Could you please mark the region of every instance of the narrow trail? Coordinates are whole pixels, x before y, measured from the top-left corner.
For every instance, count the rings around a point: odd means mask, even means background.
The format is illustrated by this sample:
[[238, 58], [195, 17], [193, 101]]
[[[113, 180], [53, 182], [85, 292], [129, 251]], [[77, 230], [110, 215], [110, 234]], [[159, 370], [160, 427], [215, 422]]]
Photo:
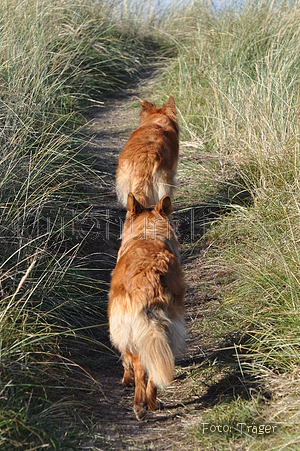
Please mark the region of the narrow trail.
[[[202, 328], [206, 318], [213, 315], [220, 302], [219, 289], [219, 274], [205, 268], [203, 254], [205, 250], [198, 246], [186, 246], [181, 258], [187, 286], [185, 300], [188, 335], [185, 356], [177, 364], [174, 383], [168, 388], [158, 393], [158, 398], [163, 406], [162, 410], [149, 413], [145, 422], [138, 423], [132, 409], [134, 388], [125, 388], [120, 385], [123, 371], [119, 356], [112, 350], [108, 337], [107, 328], [101, 330], [99, 339], [107, 348], [97, 352], [91, 352], [87, 360], [87, 369], [101, 387], [98, 399], [91, 399], [91, 412], [97, 420], [97, 426], [93, 432], [93, 438], [81, 449], [100, 450], [170, 450], [191, 450], [200, 449], [194, 436], [189, 433], [189, 429], [199, 424], [201, 411], [208, 404], [216, 402], [216, 397], [210, 397], [208, 386], [193, 379], [193, 374], [209, 355], [213, 355], [216, 341], [213, 331]], [[118, 205], [114, 187], [114, 181], [117, 159], [131, 132], [138, 125], [140, 108], [136, 108], [145, 89], [140, 87], [129, 91], [117, 98], [110, 99], [90, 113], [86, 132], [90, 137], [88, 152], [94, 160], [94, 167], [102, 173], [102, 185], [99, 189], [99, 201], [94, 213], [99, 220], [106, 218], [102, 233], [94, 242], [94, 255], [102, 255], [98, 260], [97, 277], [106, 282], [108, 290], [111, 271], [114, 267], [119, 246], [120, 228], [126, 212]], [[176, 203], [174, 216], [178, 229], [179, 241], [184, 240], [188, 232], [190, 212], [179, 213], [183, 208], [189, 206]], [[184, 160], [185, 156], [181, 151], [180, 158]]]

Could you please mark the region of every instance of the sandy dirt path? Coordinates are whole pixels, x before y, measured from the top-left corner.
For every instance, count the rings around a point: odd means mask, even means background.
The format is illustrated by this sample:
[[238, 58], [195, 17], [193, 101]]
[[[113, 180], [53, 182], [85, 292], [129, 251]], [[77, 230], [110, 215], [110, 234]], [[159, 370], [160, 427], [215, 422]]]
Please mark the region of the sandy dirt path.
[[[219, 304], [219, 287], [218, 274], [206, 269], [204, 263], [204, 250], [198, 245], [190, 246], [186, 244], [182, 254], [182, 263], [187, 285], [187, 290], [185, 299], [187, 324], [189, 329], [185, 357], [177, 362], [175, 380], [171, 386], [158, 394], [162, 409], [153, 413], [149, 412], [146, 422], [138, 423], [132, 410], [134, 389], [121, 387], [120, 383], [122, 376], [122, 365], [119, 357], [111, 348], [106, 327], [102, 328], [97, 338], [108, 347], [91, 354], [88, 359], [95, 363], [86, 368], [101, 387], [98, 397], [91, 399], [91, 413], [97, 420], [97, 426], [92, 432], [93, 438], [80, 449], [99, 450], [189, 450], [201, 449], [194, 435], [189, 433], [190, 428], [201, 423], [201, 411], [208, 403], [208, 386], [193, 379], [193, 374], [208, 356], [213, 354], [213, 350], [216, 344], [214, 334], [203, 330], [203, 322], [207, 315], [213, 315], [214, 310]], [[90, 137], [88, 152], [93, 159], [94, 168], [102, 172], [102, 184], [99, 188], [99, 200], [94, 214], [104, 224], [98, 237], [94, 241], [94, 253], [100, 256], [98, 266], [98, 277], [106, 281], [108, 290], [111, 271], [114, 267], [119, 246], [120, 227], [126, 211], [117, 204], [114, 186], [114, 179], [118, 156], [133, 129], [137, 126], [139, 119], [139, 102], [145, 87], [139, 87], [134, 90], [130, 90], [119, 97], [110, 99], [89, 114], [86, 132]], [[191, 211], [181, 211], [186, 206], [176, 202], [174, 216], [180, 241], [187, 241], [190, 228]], [[186, 156], [181, 151], [180, 160]], [[204, 209], [200, 215], [205, 216]], [[181, 181], [179, 176], [179, 191]]]

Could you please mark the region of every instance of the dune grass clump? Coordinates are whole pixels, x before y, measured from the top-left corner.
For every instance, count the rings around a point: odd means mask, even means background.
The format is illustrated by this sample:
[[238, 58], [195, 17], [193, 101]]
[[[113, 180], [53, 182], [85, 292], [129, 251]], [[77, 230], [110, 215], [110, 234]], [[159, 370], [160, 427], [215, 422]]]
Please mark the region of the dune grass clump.
[[250, 332], [255, 346], [254, 357], [267, 364], [276, 364], [279, 368], [292, 366], [295, 362], [299, 363], [299, 352], [297, 338], [300, 325], [298, 312], [299, 306], [299, 197], [299, 86], [300, 72], [298, 43], [300, 34], [298, 2], [291, 2], [258, 2], [215, 9], [203, 2], [195, 2], [187, 14], [184, 21], [190, 25], [179, 33], [179, 53], [165, 73], [163, 80], [164, 86], [174, 93], [186, 124], [184, 133], [186, 138], [196, 136], [208, 156], [213, 153], [214, 160], [208, 169], [219, 185], [218, 189], [227, 191], [229, 183], [236, 183], [240, 190], [248, 193], [251, 206], [231, 205], [232, 213], [221, 220], [215, 228], [216, 240], [220, 240], [223, 262], [236, 272], [235, 290], [230, 294], [230, 304], [238, 321]]
[[[91, 186], [101, 183], [101, 175], [91, 169], [81, 153], [84, 143], [78, 133], [78, 126], [84, 123], [83, 110], [102, 100], [107, 95], [121, 89], [148, 64], [148, 60], [156, 60], [155, 51], [166, 52], [161, 39], [152, 33], [144, 18], [132, 18], [132, 27], [122, 19], [120, 7], [114, 1], [62, 1], [24, 0], [0, 3], [1, 30], [0, 39], [0, 235], [0, 286], [1, 296], [0, 319], [1, 342], [0, 357], [1, 424], [0, 447], [4, 449], [38, 449], [43, 446], [63, 450], [72, 447], [75, 427], [69, 416], [70, 408], [64, 397], [69, 384], [68, 379], [69, 365], [74, 365], [62, 351], [61, 337], [83, 337], [83, 329], [102, 322], [104, 290], [102, 281], [91, 280], [90, 272], [85, 269], [79, 251], [84, 240], [84, 232], [76, 229], [82, 218], [87, 218], [90, 207], [85, 198]], [[144, 20], [145, 25], [141, 31], [137, 25], [138, 20]], [[77, 415], [73, 405], [72, 416]]]

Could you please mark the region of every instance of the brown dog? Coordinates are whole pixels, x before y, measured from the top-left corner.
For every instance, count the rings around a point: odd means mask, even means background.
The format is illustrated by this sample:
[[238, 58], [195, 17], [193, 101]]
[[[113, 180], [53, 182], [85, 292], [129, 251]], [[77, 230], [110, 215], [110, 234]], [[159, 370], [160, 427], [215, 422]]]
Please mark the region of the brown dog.
[[[123, 240], [119, 251], [117, 263], [112, 275], [108, 307], [109, 324], [111, 341], [121, 353], [124, 368], [123, 385], [135, 383], [134, 411], [138, 420], [144, 419], [147, 408], [155, 410], [157, 387], [164, 387], [173, 381], [174, 357], [182, 351], [185, 339], [184, 309], [183, 302], [185, 287], [181, 270], [178, 260], [178, 242], [168, 218], [173, 209], [169, 196], [163, 197], [153, 210], [144, 208], [130, 192], [128, 197], [126, 218], [124, 223]], [[149, 377], [146, 386], [146, 373]]]
[[154, 207], [164, 195], [172, 196], [174, 187], [174, 177], [176, 173], [179, 149], [179, 127], [176, 118], [177, 112], [173, 96], [171, 95], [167, 103], [158, 110], [154, 104], [144, 101], [142, 103], [142, 107], [140, 123], [137, 129], [133, 131], [128, 141], [119, 156], [116, 177], [116, 188], [118, 200], [126, 207], [128, 194], [132, 192], [138, 201], [143, 205], [147, 207]]

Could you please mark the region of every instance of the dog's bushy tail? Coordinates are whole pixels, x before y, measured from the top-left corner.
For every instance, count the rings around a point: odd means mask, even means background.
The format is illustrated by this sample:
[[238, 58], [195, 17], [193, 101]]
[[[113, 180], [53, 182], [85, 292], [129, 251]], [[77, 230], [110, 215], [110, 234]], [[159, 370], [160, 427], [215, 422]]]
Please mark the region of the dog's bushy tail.
[[139, 313], [138, 317], [135, 321], [134, 336], [134, 341], [140, 357], [143, 366], [155, 385], [162, 388], [172, 383], [175, 364], [175, 360], [170, 339], [174, 332], [172, 333], [173, 324], [162, 309], [156, 309], [148, 308]]

